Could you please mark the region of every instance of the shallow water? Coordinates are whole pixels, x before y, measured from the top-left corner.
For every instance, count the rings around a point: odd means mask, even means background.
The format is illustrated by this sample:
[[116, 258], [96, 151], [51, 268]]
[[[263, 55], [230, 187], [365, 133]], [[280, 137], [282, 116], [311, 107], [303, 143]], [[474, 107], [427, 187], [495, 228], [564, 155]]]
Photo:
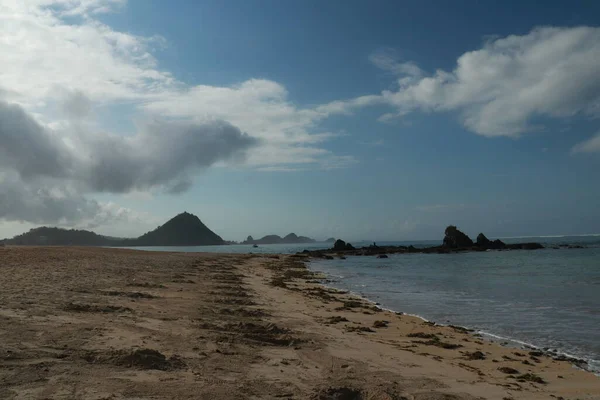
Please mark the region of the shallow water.
[[324, 272], [333, 280], [332, 286], [353, 291], [381, 304], [382, 307], [415, 315], [441, 323], [465, 326], [503, 338], [516, 340], [540, 347], [548, 347], [576, 357], [588, 359], [592, 370], [600, 371], [600, 247], [575, 249], [447, 254], [408, 254], [390, 255], [388, 259], [378, 259], [374, 257], [349, 257], [345, 260], [322, 260], [311, 262], [310, 268]]

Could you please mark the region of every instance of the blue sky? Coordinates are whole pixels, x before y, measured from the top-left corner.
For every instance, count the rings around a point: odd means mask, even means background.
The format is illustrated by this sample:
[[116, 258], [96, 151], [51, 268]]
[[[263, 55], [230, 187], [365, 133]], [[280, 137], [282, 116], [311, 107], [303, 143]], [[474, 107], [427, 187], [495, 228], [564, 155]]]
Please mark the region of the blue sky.
[[[20, 109], [29, 119], [19, 137], [28, 137], [27, 146], [7, 139], [0, 143], [0, 177], [5, 197], [0, 199], [0, 236], [11, 236], [38, 224], [88, 227], [104, 234], [136, 236], [184, 210], [194, 213], [225, 239], [239, 240], [251, 235], [296, 233], [321, 238], [332, 236], [356, 240], [437, 239], [451, 222], [474, 236], [481, 230], [490, 236], [581, 234], [600, 232], [600, 135], [600, 5], [596, 2], [546, 2], [542, 8], [531, 2], [376, 2], [250, 1], [34, 0], [28, 10], [9, 0], [0, 1], [2, 33], [8, 39], [0, 50], [10, 55], [8, 65], [0, 66], [0, 98], [7, 111], [0, 110], [0, 117], [11, 122]], [[35, 162], [18, 162], [35, 154]]]

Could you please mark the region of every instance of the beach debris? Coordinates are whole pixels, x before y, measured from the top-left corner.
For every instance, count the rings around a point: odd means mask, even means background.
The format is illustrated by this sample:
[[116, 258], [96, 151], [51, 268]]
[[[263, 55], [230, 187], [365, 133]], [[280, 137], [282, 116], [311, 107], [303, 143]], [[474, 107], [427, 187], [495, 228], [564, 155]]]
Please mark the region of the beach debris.
[[388, 327], [389, 323], [389, 321], [383, 320], [377, 320], [373, 323], [373, 327], [376, 328], [384, 328]]
[[350, 326], [346, 327], [346, 329], [347, 332], [375, 332], [374, 330], [368, 327], [360, 326]]
[[185, 368], [185, 363], [179, 357], [175, 355], [169, 358], [157, 351], [152, 349], [137, 349], [133, 351], [126, 351], [122, 350], [109, 352], [89, 352], [82, 357], [89, 363], [107, 363], [132, 368], [146, 369], [166, 371]]
[[328, 324], [336, 324], [342, 322], [348, 322], [350, 321], [346, 318], [341, 316], [332, 316], [327, 319], [325, 323]]
[[467, 334], [470, 333], [475, 331], [472, 329], [465, 328], [460, 326], [450, 325], [447, 326], [451, 328], [455, 331], [459, 333]]
[[413, 341], [413, 343], [434, 346], [446, 349], [455, 349], [463, 347], [463, 345], [444, 342], [442, 342], [438, 336], [434, 334], [421, 332], [417, 332], [415, 333], [411, 333], [407, 335], [408, 337], [415, 338], [430, 339], [426, 341]]
[[513, 368], [509, 367], [499, 367], [498, 370], [506, 374], [518, 374], [521, 373], [517, 370]]
[[65, 311], [76, 312], [104, 313], [111, 313], [130, 312], [134, 311], [131, 308], [119, 306], [107, 305], [102, 305], [104, 306], [86, 304], [69, 302], [64, 308]]
[[439, 337], [436, 335], [432, 333], [416, 332], [414, 333], [410, 333], [406, 336], [409, 337], [413, 338], [432, 339], [436, 340], [435, 339], [439, 340]]
[[161, 284], [147, 283], [140, 283], [132, 282], [130, 284], [129, 282], [126, 286], [130, 287], [134, 287], [153, 288], [165, 288], [167, 287]]
[[329, 388], [321, 391], [314, 395], [310, 400], [363, 400], [364, 398], [361, 391], [353, 388], [345, 387], [339, 387], [335, 388]]
[[542, 378], [535, 374], [531, 373], [520, 375], [515, 378], [519, 381], [525, 381], [537, 383], [542, 384], [546, 384], [547, 382]]
[[152, 299], [157, 297], [155, 296], [147, 293], [137, 292], [133, 292], [111, 291], [102, 291], [100, 292], [104, 295], [111, 296], [116, 296], [127, 297], [137, 299], [142, 299], [140, 298], [148, 299]]
[[282, 346], [292, 346], [302, 341], [298, 338], [294, 337], [290, 335], [291, 331], [288, 329], [280, 327], [272, 323], [264, 324], [249, 322], [233, 324], [228, 324], [224, 327], [224, 331], [229, 332], [237, 332], [241, 333], [243, 338], [260, 344]]
[[465, 358], [469, 360], [485, 360], [486, 358], [485, 354], [483, 352], [479, 351], [474, 351], [476, 352], [465, 352]]

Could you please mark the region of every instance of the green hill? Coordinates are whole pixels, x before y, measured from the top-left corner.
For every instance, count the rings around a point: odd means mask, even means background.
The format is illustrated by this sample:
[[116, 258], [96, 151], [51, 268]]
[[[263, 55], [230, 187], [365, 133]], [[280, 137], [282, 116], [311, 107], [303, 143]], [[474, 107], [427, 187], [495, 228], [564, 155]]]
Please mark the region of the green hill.
[[223, 239], [204, 225], [198, 217], [192, 214], [185, 212], [173, 218], [163, 225], [150, 232], [147, 233], [132, 241], [134, 246], [187, 246], [210, 245], [224, 245]]
[[103, 236], [87, 230], [64, 229], [53, 227], [43, 227], [32, 229], [28, 232], [14, 237], [5, 241], [6, 244], [19, 245], [52, 245], [67, 246], [71, 245], [86, 246], [189, 246], [212, 245], [221, 245], [225, 244], [222, 238], [205, 226], [197, 216], [185, 212], [178, 215], [156, 229], [137, 238], [127, 239], [122, 239]]

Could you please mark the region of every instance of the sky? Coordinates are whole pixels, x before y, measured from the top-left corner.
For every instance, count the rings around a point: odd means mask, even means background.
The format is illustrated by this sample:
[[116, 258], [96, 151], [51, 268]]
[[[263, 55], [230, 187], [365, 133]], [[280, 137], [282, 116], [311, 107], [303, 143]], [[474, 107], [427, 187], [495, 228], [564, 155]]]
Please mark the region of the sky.
[[168, 0], [0, 0], [0, 237], [10, 237], [41, 225], [88, 229], [111, 236], [134, 237], [155, 228], [183, 210], [198, 215], [205, 224], [228, 241], [291, 232], [320, 239], [335, 237], [350, 240], [398, 240], [441, 239], [445, 225], [454, 224], [472, 236], [483, 231], [490, 237], [592, 234], [600, 232], [600, 7], [597, 1], [547, 1], [542, 8], [533, 1], [386, 1]]

